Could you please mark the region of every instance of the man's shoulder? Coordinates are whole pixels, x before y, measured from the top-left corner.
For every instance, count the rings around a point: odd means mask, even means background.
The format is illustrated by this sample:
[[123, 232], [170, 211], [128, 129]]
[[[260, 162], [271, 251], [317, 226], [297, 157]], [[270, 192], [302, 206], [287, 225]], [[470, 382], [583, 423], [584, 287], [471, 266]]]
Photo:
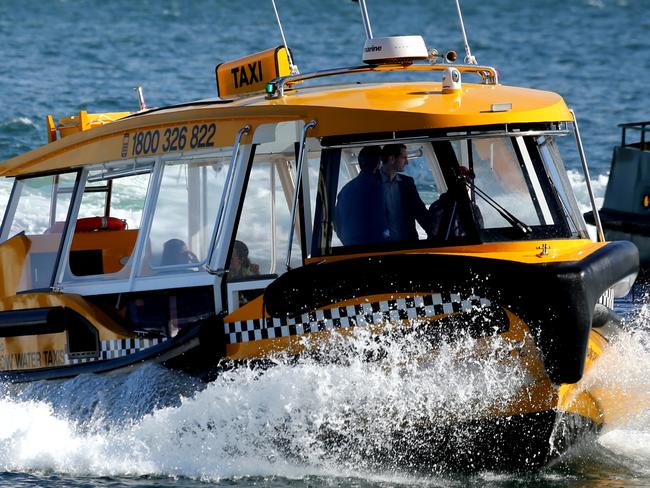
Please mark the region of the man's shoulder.
[[404, 185], [413, 186], [415, 186], [414, 178], [404, 174], [400, 173], [399, 175], [400, 179], [399, 181]]

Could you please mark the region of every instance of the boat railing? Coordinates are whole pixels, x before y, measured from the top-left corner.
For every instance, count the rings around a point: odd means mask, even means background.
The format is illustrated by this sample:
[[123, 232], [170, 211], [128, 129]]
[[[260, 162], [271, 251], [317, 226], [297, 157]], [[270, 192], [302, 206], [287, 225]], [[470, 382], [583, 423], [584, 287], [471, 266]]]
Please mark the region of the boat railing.
[[[621, 147], [631, 146], [640, 148], [640, 150], [644, 150], [648, 149], [646, 146], [646, 133], [650, 131], [650, 121], [643, 122], [636, 122], [620, 124], [617, 126], [622, 129], [621, 142]], [[626, 131], [629, 130], [636, 131], [640, 132], [640, 141], [626, 144]]]
[[325, 77], [343, 75], [372, 72], [405, 71], [443, 71], [450, 68], [455, 68], [461, 72], [466, 73], [472, 73], [480, 76], [483, 84], [487, 84], [494, 85], [498, 84], [498, 73], [496, 69], [492, 67], [486, 66], [459, 64], [412, 64], [408, 65], [398, 64], [383, 64], [379, 65], [364, 65], [353, 67], [346, 67], [323, 70], [310, 73], [291, 75], [280, 77], [270, 81], [266, 87], [267, 98], [279, 98], [284, 96], [285, 89], [290, 87], [295, 84], [305, 81]]

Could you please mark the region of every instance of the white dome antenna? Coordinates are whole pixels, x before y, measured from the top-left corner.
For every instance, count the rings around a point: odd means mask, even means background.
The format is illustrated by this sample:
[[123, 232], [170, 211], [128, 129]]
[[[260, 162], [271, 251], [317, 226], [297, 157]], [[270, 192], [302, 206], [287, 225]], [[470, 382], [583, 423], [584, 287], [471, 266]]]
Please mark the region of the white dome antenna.
[[422, 36], [390, 36], [392, 37], [371, 38], [367, 39], [364, 46], [363, 57], [363, 62], [370, 64], [380, 64], [384, 63], [395, 64], [411, 64], [416, 60], [420, 60], [427, 59], [429, 54]]

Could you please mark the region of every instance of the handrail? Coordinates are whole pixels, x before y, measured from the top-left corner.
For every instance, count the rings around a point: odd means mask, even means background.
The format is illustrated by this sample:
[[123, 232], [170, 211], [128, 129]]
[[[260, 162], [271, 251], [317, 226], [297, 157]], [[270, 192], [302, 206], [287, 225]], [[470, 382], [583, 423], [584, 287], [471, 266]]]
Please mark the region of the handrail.
[[560, 129], [554, 130], [543, 130], [511, 131], [507, 130], [499, 131], [494, 131], [483, 133], [473, 133], [445, 136], [428, 136], [396, 137], [384, 139], [356, 140], [348, 142], [336, 144], [331, 144], [321, 141], [321, 145], [330, 149], [356, 147], [372, 145], [379, 145], [390, 144], [398, 142], [404, 143], [411, 142], [428, 142], [453, 141], [471, 139], [489, 139], [507, 137], [563, 136], [571, 134], [569, 130]]
[[304, 74], [290, 75], [273, 79], [267, 85], [267, 98], [273, 99], [283, 97], [285, 88], [297, 83], [305, 81], [324, 77], [358, 73], [375, 72], [406, 71], [442, 71], [449, 68], [455, 68], [462, 72], [468, 72], [477, 74], [481, 76], [483, 84], [489, 84], [494, 85], [498, 84], [498, 74], [495, 68], [489, 66], [444, 64], [412, 64], [408, 65], [396, 64], [383, 64], [381, 65], [364, 65], [353, 67], [346, 67], [323, 70]]
[[638, 131], [642, 134], [641, 135], [640, 142], [641, 150], [644, 150], [645, 146], [645, 133], [650, 131], [650, 121], [643, 122], [625, 123], [617, 125], [622, 128], [621, 142], [621, 146], [624, 147], [626, 146], [626, 130], [628, 129]]
[[586, 157], [584, 150], [576, 117], [574, 112], [571, 108], [570, 111], [573, 117], [573, 121], [576, 137], [576, 141], [585, 179], [596, 226], [597, 230], [597, 242], [605, 242], [603, 229], [602, 225], [596, 204], [593, 189], [591, 183]]
[[305, 124], [302, 130], [302, 132], [296, 167], [296, 174], [294, 188], [294, 192], [292, 201], [291, 214], [288, 243], [286, 266], [287, 271], [290, 270], [291, 253], [294, 231], [298, 198], [298, 196], [302, 180], [302, 172], [304, 157], [304, 152], [307, 134], [307, 131], [317, 125], [316, 120], [312, 120]]

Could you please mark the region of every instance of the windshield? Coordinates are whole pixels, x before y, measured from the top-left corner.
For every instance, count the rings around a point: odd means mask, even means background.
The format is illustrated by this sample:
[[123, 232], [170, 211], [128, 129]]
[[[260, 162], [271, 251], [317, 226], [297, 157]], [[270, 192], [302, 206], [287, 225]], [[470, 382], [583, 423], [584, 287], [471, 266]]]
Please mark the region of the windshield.
[[570, 187], [565, 184], [564, 170], [552, 136], [537, 137], [494, 134], [418, 142], [408, 141], [386, 144], [366, 142], [363, 146], [346, 145], [342, 148], [325, 148], [321, 152], [318, 191], [314, 212], [311, 252], [312, 256], [378, 249], [391, 249], [458, 245], [491, 241], [581, 237], [586, 235]]

